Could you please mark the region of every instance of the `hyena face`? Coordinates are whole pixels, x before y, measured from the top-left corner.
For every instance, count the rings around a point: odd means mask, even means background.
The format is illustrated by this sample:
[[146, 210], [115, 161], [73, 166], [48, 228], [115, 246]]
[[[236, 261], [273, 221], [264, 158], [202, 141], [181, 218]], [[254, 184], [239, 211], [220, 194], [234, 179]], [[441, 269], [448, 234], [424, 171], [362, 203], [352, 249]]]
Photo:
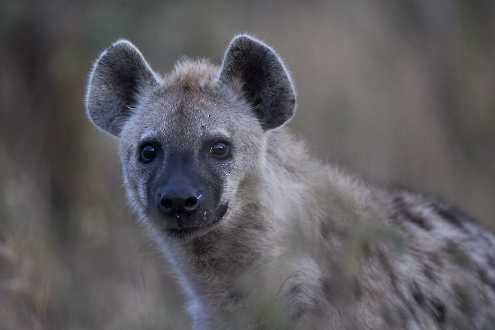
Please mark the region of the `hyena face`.
[[186, 89], [174, 87], [164, 90], [160, 88], [150, 94], [122, 130], [121, 149], [122, 160], [129, 194], [139, 212], [152, 221], [162, 230], [174, 236], [183, 236], [201, 229], [207, 229], [220, 221], [227, 213], [230, 201], [235, 195], [239, 182], [259, 157], [263, 132], [255, 117], [250, 115], [248, 106], [239, 99], [224, 96], [229, 93], [218, 88], [203, 91]]
[[131, 204], [142, 219], [169, 237], [188, 238], [200, 235], [228, 221], [241, 182], [257, 165], [264, 156], [265, 132], [283, 124], [293, 115], [295, 104], [294, 90], [288, 74], [279, 58], [271, 48], [249, 36], [239, 36], [232, 41], [226, 53], [220, 69], [204, 61], [180, 62], [173, 72], [162, 79], [152, 71], [139, 51], [127, 41], [120, 41], [105, 51], [97, 61], [90, 77], [87, 99], [87, 111], [93, 123], [102, 129], [120, 138], [120, 149], [126, 186]]

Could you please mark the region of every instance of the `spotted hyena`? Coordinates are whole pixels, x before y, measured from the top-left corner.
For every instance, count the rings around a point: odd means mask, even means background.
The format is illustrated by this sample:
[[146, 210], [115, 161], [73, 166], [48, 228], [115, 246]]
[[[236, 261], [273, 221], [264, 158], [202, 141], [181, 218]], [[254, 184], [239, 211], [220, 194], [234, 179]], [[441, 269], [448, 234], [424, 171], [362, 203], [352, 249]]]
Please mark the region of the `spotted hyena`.
[[232, 40], [219, 67], [205, 60], [179, 62], [171, 73], [161, 76], [153, 71], [137, 48], [128, 41], [118, 41], [102, 53], [90, 74], [86, 101], [88, 116], [97, 127], [118, 138], [125, 185], [130, 203], [138, 219], [163, 253], [174, 271], [187, 299], [187, 309], [197, 329], [495, 329], [495, 237], [461, 211], [407, 191], [389, 191], [369, 185], [333, 166], [323, 164], [308, 156], [304, 145], [289, 134], [285, 124], [292, 118], [296, 105], [296, 95], [290, 75], [276, 52], [266, 44], [248, 35], [239, 35]]

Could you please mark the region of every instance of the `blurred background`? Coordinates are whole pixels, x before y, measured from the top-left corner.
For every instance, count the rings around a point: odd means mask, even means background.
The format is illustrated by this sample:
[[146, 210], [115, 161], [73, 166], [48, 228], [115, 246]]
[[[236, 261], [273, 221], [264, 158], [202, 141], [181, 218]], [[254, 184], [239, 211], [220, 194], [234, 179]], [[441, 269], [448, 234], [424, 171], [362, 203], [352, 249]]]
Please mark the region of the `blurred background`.
[[280, 53], [293, 73], [299, 96], [298, 114], [291, 125], [294, 132], [306, 141], [314, 156], [348, 168], [375, 183], [393, 187], [405, 187], [433, 196], [438, 196], [465, 209], [489, 227], [495, 228], [495, 2], [490, 0], [322, 1], [151, 1], [5, 1], [0, 1], [0, 286], [0, 329], [189, 329], [190, 324], [183, 311], [182, 298], [168, 269], [133, 220], [126, 204], [115, 141], [94, 129], [85, 117], [83, 102], [88, 71], [99, 52], [118, 38], [129, 38], [141, 49], [155, 70], [165, 74], [181, 56], [208, 57], [219, 64], [226, 45], [236, 32], [249, 32], [273, 45]]

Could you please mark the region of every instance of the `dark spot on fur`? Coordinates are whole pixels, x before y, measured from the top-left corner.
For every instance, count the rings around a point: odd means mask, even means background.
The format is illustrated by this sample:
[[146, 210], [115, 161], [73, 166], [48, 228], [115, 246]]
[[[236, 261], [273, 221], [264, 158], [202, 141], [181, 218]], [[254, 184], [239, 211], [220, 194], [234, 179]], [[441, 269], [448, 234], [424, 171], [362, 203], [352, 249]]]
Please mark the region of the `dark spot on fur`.
[[354, 296], [356, 299], [360, 299], [363, 295], [363, 289], [358, 279], [356, 278], [354, 278], [353, 285], [353, 292]]
[[295, 305], [297, 306], [294, 306], [294, 309], [290, 316], [290, 318], [292, 321], [296, 321], [302, 318], [304, 315], [306, 311], [306, 309], [299, 305]]
[[289, 290], [289, 295], [292, 297], [296, 296], [302, 293], [303, 291], [302, 284], [294, 284]]
[[452, 261], [459, 266], [465, 268], [471, 268], [473, 264], [473, 262], [469, 256], [453, 241], [449, 240], [445, 248], [445, 252], [450, 256]]
[[327, 301], [332, 301], [332, 300], [334, 296], [334, 290], [331, 279], [328, 277], [324, 277], [319, 281], [321, 281], [321, 285], [322, 291]]
[[431, 265], [427, 264], [424, 264], [423, 267], [423, 272], [426, 278], [435, 283], [436, 283], [438, 279]]
[[[414, 308], [410, 305], [409, 300], [399, 288], [398, 285], [398, 280], [395, 272], [387, 257], [385, 256], [383, 252], [379, 252], [378, 255], [380, 263], [383, 265], [385, 271], [389, 277], [391, 282], [392, 287], [394, 291], [397, 296], [402, 302], [404, 307], [406, 307], [408, 312], [416, 319], [416, 312]], [[397, 312], [402, 313], [403, 311], [399, 309]]]
[[397, 323], [395, 318], [390, 308], [385, 305], [381, 307], [381, 314], [383, 318], [385, 323], [390, 327], [393, 328], [397, 326]]
[[473, 303], [472, 298], [469, 293], [469, 291], [461, 285], [457, 284], [453, 284], [452, 287], [454, 293], [458, 304], [459, 304], [459, 308], [466, 316], [471, 317], [474, 315], [475, 311]]
[[487, 260], [487, 264], [494, 269], [495, 269], [495, 257], [492, 255], [488, 255], [486, 256]]
[[480, 269], [482, 268], [478, 269], [478, 275], [482, 283], [490, 287], [493, 292], [495, 293], [495, 281], [491, 280], [485, 269]]
[[229, 291], [229, 298], [232, 302], [236, 303], [240, 302], [243, 296], [242, 292], [240, 290], [236, 290], [234, 289]]
[[325, 298], [329, 302], [334, 302], [338, 301], [340, 303], [344, 302], [344, 300], [349, 298], [349, 289], [350, 289], [348, 281], [348, 277], [344, 277], [333, 280], [332, 278], [328, 277], [322, 277], [320, 281], [321, 288]]
[[489, 281], [488, 276], [486, 272], [487, 271], [483, 269], [479, 269], [478, 271], [478, 275], [481, 281], [486, 284]]
[[430, 255], [430, 259], [432, 263], [433, 264], [438, 267], [442, 268], [444, 263], [442, 257], [437, 253], [433, 253]]
[[260, 111], [258, 110], [261, 104], [262, 104], [262, 100], [261, 97], [254, 97], [252, 100], [252, 105], [253, 109], [256, 109], [256, 111]]
[[424, 230], [429, 231], [433, 229], [432, 225], [424, 218], [412, 212], [404, 200], [401, 196], [396, 196], [393, 201], [394, 205], [398, 212], [403, 217], [407, 220]]
[[434, 318], [437, 322], [437, 323], [441, 324], [445, 323], [446, 319], [446, 307], [438, 298], [434, 297], [428, 300], [425, 295], [422, 291], [418, 283], [414, 281], [410, 286], [411, 294], [413, 298], [418, 305], [431, 313]]
[[372, 242], [369, 241], [369, 239], [363, 239], [360, 243], [360, 245], [359, 245], [363, 256], [367, 258], [371, 257], [372, 255], [373, 248], [372, 247]]
[[358, 280], [354, 277], [348, 276], [343, 274], [337, 278], [333, 279], [329, 277], [324, 277], [320, 279], [321, 289], [323, 293], [325, 298], [328, 302], [332, 302], [339, 301], [339, 303], [348, 302], [353, 299], [359, 299], [363, 293], [362, 288]]
[[421, 306], [424, 304], [425, 300], [425, 298], [417, 282], [413, 282], [411, 285], [411, 292], [412, 296], [418, 305]]
[[446, 313], [447, 313], [445, 305], [437, 298], [433, 298], [430, 300], [431, 308], [431, 309], [433, 316], [437, 322], [437, 323], [441, 324], [445, 323], [446, 319]]
[[324, 239], [328, 238], [328, 236], [330, 231], [329, 226], [326, 222], [321, 222], [320, 227], [320, 232], [322, 236]]
[[463, 212], [458, 209], [451, 207], [447, 207], [443, 205], [439, 204], [431, 204], [432, 209], [443, 219], [452, 225], [457, 228], [465, 231], [464, 223], [467, 221], [471, 221], [471, 218]]

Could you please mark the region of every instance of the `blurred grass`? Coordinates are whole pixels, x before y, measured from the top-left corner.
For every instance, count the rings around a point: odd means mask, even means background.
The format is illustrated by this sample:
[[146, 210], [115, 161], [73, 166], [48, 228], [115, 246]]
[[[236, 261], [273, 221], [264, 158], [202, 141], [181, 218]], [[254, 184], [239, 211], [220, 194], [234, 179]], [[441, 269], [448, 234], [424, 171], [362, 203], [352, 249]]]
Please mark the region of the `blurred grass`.
[[494, 151], [495, 129], [495, 55], [495, 4], [491, 1], [437, 1], [421, 0], [368, 2], [364, 1], [312, 1], [236, 2], [215, 0], [210, 2], [126, 1], [33, 1], [0, 1], [1, 70], [0, 79], [0, 329], [186, 329], [191, 327], [183, 312], [182, 299], [173, 279], [153, 248], [133, 221], [126, 206], [115, 142], [93, 129], [85, 117], [82, 103], [88, 69], [99, 51], [120, 37], [128, 37], [136, 43], [158, 71], [166, 72], [179, 56], [210, 57], [218, 63], [228, 41], [236, 32], [250, 32], [272, 44], [284, 58], [293, 73], [299, 94], [299, 111], [292, 125], [296, 134], [307, 139], [309, 148], [321, 159], [333, 161], [386, 185], [400, 184], [434, 196], [442, 196], [465, 209], [491, 228], [495, 228], [495, 155]]

